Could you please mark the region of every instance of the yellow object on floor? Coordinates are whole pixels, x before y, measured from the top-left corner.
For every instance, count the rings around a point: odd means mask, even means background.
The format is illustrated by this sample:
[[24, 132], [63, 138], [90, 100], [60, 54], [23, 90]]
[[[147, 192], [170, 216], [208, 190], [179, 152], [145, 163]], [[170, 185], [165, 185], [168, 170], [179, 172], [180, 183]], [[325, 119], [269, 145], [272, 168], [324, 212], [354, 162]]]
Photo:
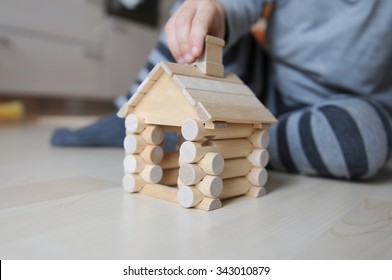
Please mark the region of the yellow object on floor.
[[13, 101], [5, 103], [0, 103], [0, 121], [1, 121], [21, 120], [23, 118], [24, 114], [24, 107], [22, 103], [18, 101]]

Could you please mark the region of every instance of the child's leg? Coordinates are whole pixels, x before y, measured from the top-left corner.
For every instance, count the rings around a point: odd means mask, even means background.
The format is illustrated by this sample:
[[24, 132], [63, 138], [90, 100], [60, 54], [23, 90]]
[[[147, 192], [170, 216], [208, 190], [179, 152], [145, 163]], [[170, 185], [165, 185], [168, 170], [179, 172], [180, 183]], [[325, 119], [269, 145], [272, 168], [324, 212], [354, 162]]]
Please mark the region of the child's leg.
[[269, 148], [272, 167], [278, 170], [311, 175], [351, 179], [362, 179], [372, 177], [384, 166], [390, 155], [392, 143], [391, 115], [378, 103], [369, 99], [348, 96], [330, 99], [306, 108], [284, 114], [278, 118], [279, 123], [270, 129], [271, 143]]
[[[115, 112], [110, 115], [88, 126], [75, 131], [63, 128], [64, 129], [57, 129], [52, 136], [51, 143], [55, 146], [96, 146], [119, 147], [123, 146], [123, 140], [125, 136], [125, 131], [124, 120], [117, 117]], [[137, 80], [133, 85], [127, 95], [117, 99], [116, 102], [120, 106], [128, 100], [128, 99], [140, 84], [155, 65], [157, 63], [161, 61], [172, 61], [174, 60], [167, 48], [165, 38], [161, 35], [156, 47], [151, 52], [148, 58], [148, 60], [144, 68], [139, 72]]]

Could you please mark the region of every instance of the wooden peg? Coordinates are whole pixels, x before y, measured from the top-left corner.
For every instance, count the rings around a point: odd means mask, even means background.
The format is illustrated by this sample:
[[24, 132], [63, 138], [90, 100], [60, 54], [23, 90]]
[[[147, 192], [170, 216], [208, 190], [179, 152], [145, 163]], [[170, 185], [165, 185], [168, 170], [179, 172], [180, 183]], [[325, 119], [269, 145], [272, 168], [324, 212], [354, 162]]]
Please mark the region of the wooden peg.
[[251, 188], [252, 186], [249, 182], [245, 177], [238, 177], [236, 178], [223, 180], [223, 189], [221, 195], [218, 197], [221, 199], [225, 199], [234, 197], [246, 194]]
[[145, 141], [149, 144], [156, 145], [158, 145], [162, 143], [164, 138], [164, 133], [163, 129], [159, 126], [155, 126], [149, 125], [142, 131], [140, 135], [142, 136]]
[[128, 114], [128, 115], [125, 120], [125, 126], [127, 131], [133, 133], [139, 133], [143, 131], [146, 127], [147, 126], [144, 122], [144, 119], [143, 119], [135, 114]]
[[168, 152], [164, 153], [163, 158], [160, 164], [162, 168], [163, 169], [167, 169], [178, 168], [179, 166], [179, 152], [177, 151], [175, 152]]
[[177, 195], [177, 200], [182, 207], [188, 208], [193, 207], [200, 203], [202, 201], [203, 197], [202, 193], [195, 187], [185, 186], [180, 186]]
[[128, 134], [124, 139], [124, 148], [126, 152], [127, 153], [131, 153], [131, 154], [140, 152], [145, 148], [147, 144], [144, 140], [140, 135], [132, 134]]
[[181, 132], [184, 138], [189, 141], [196, 141], [200, 140], [204, 138], [215, 139], [227, 139], [242, 138], [250, 136], [254, 129], [252, 124], [226, 124], [226, 128], [216, 129], [206, 129], [203, 123], [197, 120], [191, 119], [187, 119], [183, 124], [181, 128]]
[[146, 165], [140, 173], [139, 173], [141, 178], [146, 182], [155, 184], [159, 182], [162, 178], [163, 174], [163, 172], [160, 166], [158, 165]]
[[221, 194], [223, 187], [223, 183], [222, 179], [218, 176], [214, 176], [208, 175], [203, 178], [203, 180], [199, 182], [196, 186], [199, 190], [205, 197], [209, 197], [216, 198]]
[[140, 155], [145, 162], [149, 164], [160, 164], [162, 160], [164, 154], [163, 150], [160, 146], [148, 145], [140, 152]]
[[248, 196], [256, 198], [261, 197], [266, 195], [267, 193], [266, 189], [263, 187], [252, 186], [248, 192], [245, 194]]
[[187, 141], [182, 144], [180, 148], [180, 157], [184, 162], [189, 163], [193, 163], [198, 161], [202, 158], [209, 152], [215, 152], [221, 154], [225, 159], [232, 158], [245, 157], [249, 155], [253, 149], [252, 145], [249, 140], [245, 139], [228, 139], [224, 140], [207, 141], [202, 143], [198, 142], [193, 142]]
[[138, 175], [136, 174], [132, 174], [126, 173], [123, 178], [122, 183], [122, 184], [124, 191], [131, 193], [140, 191], [142, 187], [143, 187], [145, 183], [142, 178]]
[[247, 156], [248, 161], [255, 167], [264, 167], [268, 164], [269, 158], [269, 154], [267, 150], [265, 149], [254, 149], [251, 153], [251, 154]]
[[180, 166], [179, 171], [179, 177], [182, 182], [186, 185], [192, 185], [196, 184], [202, 180], [205, 175], [205, 174], [201, 168], [196, 164], [185, 164]]
[[220, 200], [216, 198], [214, 198], [204, 197], [201, 202], [195, 206], [195, 208], [206, 211], [210, 211], [218, 209], [222, 207], [222, 204]]
[[266, 148], [268, 145], [270, 141], [270, 137], [268, 131], [266, 130], [255, 130], [255, 132], [248, 138], [251, 142], [254, 147], [259, 148]]
[[172, 186], [177, 185], [177, 181], [179, 176], [179, 170], [178, 168], [175, 168], [171, 169], [163, 169], [163, 174], [162, 178], [159, 183], [163, 185]]
[[117, 116], [120, 118], [124, 118], [129, 114], [131, 113], [134, 108], [133, 106], [133, 108], [129, 106], [127, 102], [123, 104], [120, 109], [117, 113]]
[[261, 187], [264, 186], [268, 178], [268, 174], [265, 168], [260, 168], [254, 167], [248, 174], [246, 177], [246, 178], [253, 186], [257, 186]]
[[128, 173], [138, 173], [144, 168], [145, 164], [145, 163], [141, 156], [137, 155], [126, 155], [123, 161], [124, 171]]
[[148, 183], [143, 186], [139, 192], [146, 195], [156, 198], [176, 203], [178, 203], [177, 199], [177, 195], [178, 189], [173, 187], [170, 187], [158, 184], [150, 184]]
[[223, 171], [224, 167], [224, 159], [222, 155], [218, 153], [210, 152], [209, 152], [199, 161], [197, 163], [206, 174], [213, 175], [218, 175]]
[[225, 161], [225, 166], [223, 171], [220, 175], [221, 179], [226, 179], [245, 176], [251, 171], [252, 167], [252, 166], [249, 161], [245, 158], [238, 158], [234, 159], [229, 159]]

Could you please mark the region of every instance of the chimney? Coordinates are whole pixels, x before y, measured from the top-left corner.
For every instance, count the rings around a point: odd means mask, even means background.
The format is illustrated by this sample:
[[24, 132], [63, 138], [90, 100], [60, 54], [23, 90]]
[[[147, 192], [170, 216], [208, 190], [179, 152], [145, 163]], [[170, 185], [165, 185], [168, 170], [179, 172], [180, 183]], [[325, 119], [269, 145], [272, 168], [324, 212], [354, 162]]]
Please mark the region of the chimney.
[[204, 53], [198, 58], [194, 64], [205, 74], [208, 75], [220, 77], [224, 77], [224, 67], [222, 62], [223, 50], [225, 43], [222, 39], [208, 35], [207, 34], [205, 41]]

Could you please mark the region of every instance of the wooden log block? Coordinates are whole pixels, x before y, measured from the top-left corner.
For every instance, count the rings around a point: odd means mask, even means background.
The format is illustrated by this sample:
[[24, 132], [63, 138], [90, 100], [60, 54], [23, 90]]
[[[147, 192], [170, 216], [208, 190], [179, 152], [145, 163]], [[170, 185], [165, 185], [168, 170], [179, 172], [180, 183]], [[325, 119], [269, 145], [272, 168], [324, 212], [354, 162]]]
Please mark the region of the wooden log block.
[[124, 171], [128, 173], [138, 173], [144, 168], [145, 164], [145, 163], [141, 156], [129, 154], [124, 157], [123, 163]]
[[254, 149], [251, 153], [251, 154], [247, 156], [248, 161], [255, 167], [264, 167], [268, 164], [269, 158], [269, 154], [267, 150], [265, 149]]
[[146, 195], [156, 198], [176, 203], [178, 203], [177, 198], [177, 196], [178, 188], [170, 187], [159, 184], [151, 184], [147, 183], [141, 188], [139, 192]]
[[144, 149], [140, 152], [140, 155], [145, 162], [149, 164], [160, 164], [164, 155], [163, 149], [159, 146], [151, 145], [146, 145]]
[[178, 190], [177, 196], [177, 200], [182, 207], [188, 208], [193, 207], [200, 203], [202, 201], [203, 197], [202, 193], [195, 187], [185, 186], [181, 186]]
[[180, 187], [182, 186], [186, 186], [181, 180], [178, 176], [177, 181], [177, 186]]
[[145, 120], [135, 114], [128, 114], [128, 115], [125, 120], [125, 125], [127, 132], [134, 133], [139, 133], [143, 131], [146, 127], [147, 126], [144, 121]]
[[234, 158], [245, 157], [249, 155], [253, 149], [252, 145], [248, 139], [225, 139], [227, 140], [222, 140], [206, 141], [202, 143], [198, 142], [193, 142], [187, 141], [182, 144], [180, 148], [180, 157], [184, 162], [189, 163], [193, 163], [198, 161], [202, 159], [207, 153], [211, 152], [215, 152], [221, 154], [225, 159]]
[[139, 174], [142, 179], [147, 183], [157, 184], [162, 178], [163, 172], [160, 166], [158, 165], [146, 165], [143, 169]]
[[251, 142], [254, 147], [259, 148], [267, 148], [268, 144], [269, 144], [270, 140], [269, 132], [266, 130], [255, 130], [255, 132], [247, 138], [251, 141]]
[[222, 207], [222, 204], [220, 200], [216, 198], [214, 198], [204, 197], [201, 202], [195, 206], [195, 208], [206, 211], [210, 211], [218, 209]]
[[126, 173], [123, 178], [122, 183], [122, 184], [124, 191], [131, 193], [137, 192], [141, 190], [141, 189], [145, 184], [144, 180], [138, 175], [136, 174], [132, 174]]
[[239, 124], [227, 123], [225, 128], [219, 129], [206, 129], [203, 123], [197, 120], [189, 119], [183, 123], [181, 128], [181, 132], [184, 138], [189, 141], [196, 141], [200, 140], [204, 138], [215, 139], [228, 139], [243, 138], [247, 137], [251, 135], [254, 129], [252, 124]]
[[238, 158], [236, 159], [229, 159], [225, 161], [225, 166], [223, 171], [220, 175], [221, 179], [226, 179], [245, 176], [252, 170], [252, 166], [250, 162], [245, 158]]
[[201, 181], [204, 178], [205, 174], [201, 168], [196, 164], [185, 164], [180, 166], [179, 171], [179, 177], [182, 182], [186, 185], [188, 186], [190, 185], [194, 185]]
[[251, 189], [245, 194], [248, 196], [256, 198], [261, 197], [266, 195], [267, 193], [266, 189], [263, 187], [252, 186]]
[[163, 142], [164, 136], [164, 132], [161, 126], [148, 125], [140, 134], [143, 138], [148, 144], [157, 145], [161, 144]]
[[265, 168], [263, 168], [253, 167], [246, 177], [246, 178], [250, 183], [251, 185], [260, 187], [264, 186], [267, 181], [268, 177], [268, 174]]
[[128, 134], [124, 139], [124, 148], [126, 152], [126, 153], [130, 153], [132, 154], [141, 152], [146, 146], [147, 144], [143, 138], [139, 135], [135, 134]]
[[178, 168], [174, 168], [172, 169], [163, 169], [163, 174], [162, 178], [159, 183], [163, 185], [173, 186], [178, 184], [177, 183], [179, 173], [179, 169]]
[[218, 153], [217, 153], [209, 152], [211, 153], [207, 153], [199, 162], [196, 163], [201, 167], [205, 174], [214, 175], [218, 175], [223, 171], [224, 167], [224, 159], [222, 155]]
[[162, 160], [160, 164], [161, 168], [164, 169], [168, 169], [177, 168], [180, 166], [179, 161], [179, 152], [177, 151], [175, 152], [168, 152], [164, 153]]
[[244, 177], [238, 177], [236, 178], [223, 180], [223, 189], [221, 195], [218, 197], [221, 199], [225, 199], [234, 197], [246, 194], [251, 188], [252, 186], [248, 180]]
[[203, 178], [203, 180], [199, 182], [196, 186], [198, 189], [203, 195], [203, 196], [208, 197], [217, 198], [221, 194], [223, 187], [223, 183], [222, 179], [218, 176], [217, 176], [208, 175]]

